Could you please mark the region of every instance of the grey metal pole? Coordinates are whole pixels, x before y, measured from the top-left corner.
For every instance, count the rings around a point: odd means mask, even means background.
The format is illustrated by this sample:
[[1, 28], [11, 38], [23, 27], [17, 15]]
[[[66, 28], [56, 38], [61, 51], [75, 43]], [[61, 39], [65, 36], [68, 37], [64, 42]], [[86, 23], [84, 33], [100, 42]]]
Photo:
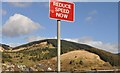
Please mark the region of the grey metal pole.
[[58, 41], [57, 45], [58, 44], [57, 48], [58, 46], [57, 52], [58, 50], [57, 55], [57, 68], [59, 69], [57, 69], [59, 73], [61, 69], [60, 62], [60, 58], [61, 50], [60, 46], [61, 48], [60, 35], [60, 20], [57, 20], [57, 43]]

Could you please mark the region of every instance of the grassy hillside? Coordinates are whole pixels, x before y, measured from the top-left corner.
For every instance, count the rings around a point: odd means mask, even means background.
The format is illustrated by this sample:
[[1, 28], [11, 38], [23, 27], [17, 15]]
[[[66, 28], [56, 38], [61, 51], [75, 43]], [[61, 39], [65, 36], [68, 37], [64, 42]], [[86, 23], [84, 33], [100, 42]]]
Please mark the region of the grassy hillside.
[[[71, 42], [63, 40], [62, 40], [61, 44], [62, 42], [62, 49], [63, 51], [61, 52], [67, 52], [64, 50], [68, 50], [68, 51], [76, 49], [83, 49], [90, 52], [94, 53], [100, 56], [100, 58], [107, 62], [110, 62], [111, 65], [116, 66], [120, 66], [120, 56], [115, 54], [113, 54], [109, 52], [95, 48], [84, 44], [74, 43], [76, 42]], [[56, 40], [55, 40], [51, 39], [53, 40], [49, 40], [47, 41], [51, 43], [55, 45], [53, 46], [57, 46], [56, 43], [57, 43]], [[72, 49], [73, 48], [75, 49]]]
[[[115, 54], [109, 53], [111, 52], [107, 52], [103, 50], [102, 50], [89, 46], [85, 44], [81, 44], [73, 42], [62, 40], [61, 42], [62, 46], [61, 44], [62, 51], [61, 52], [62, 54], [75, 50], [79, 50], [83, 49], [90, 52], [94, 53], [100, 56], [101, 59], [105, 61], [110, 63], [111, 65], [116, 66], [120, 66], [120, 61], [119, 63], [120, 59], [120, 56]], [[28, 50], [28, 49], [17, 52], [12, 52], [15, 54], [21, 53], [20, 54], [19, 56], [23, 58], [28, 58], [29, 60], [36, 61], [47, 59], [54, 57], [57, 55], [57, 51], [56, 49], [58, 48], [50, 49], [52, 48], [48, 48], [40, 49], [39, 48], [33, 51], [34, 50]], [[40, 42], [45, 42], [47, 41], [48, 44], [51, 44], [55, 47], [57, 47], [57, 40], [55, 39], [45, 39], [47, 40], [42, 40], [28, 43], [29, 44], [25, 44], [14, 48], [12, 49], [18, 49], [24, 47], [33, 46], [31, 45], [42, 43]], [[3, 60], [5, 60], [4, 58], [6, 58], [4, 55], [7, 53], [3, 53], [3, 58]], [[10, 55], [9, 53], [9, 55], [13, 57], [13, 55]], [[33, 49], [35, 48], [34, 46]]]
[[28, 66], [32, 66], [39, 63], [39, 61], [49, 59], [56, 56], [57, 52], [56, 54], [56, 49], [53, 49], [45, 48], [43, 49], [29, 50], [24, 50], [17, 52], [7, 52], [7, 51], [2, 53], [2, 58], [3, 56], [2, 61], [3, 63], [7, 63], [20, 64]]
[[[87, 52], [89, 51], [81, 50], [74, 50], [76, 51], [72, 51], [61, 55], [61, 65], [63, 70], [67, 71], [71, 71], [78, 70], [76, 71], [87, 70], [85, 69], [91, 70], [91, 69], [93, 70], [98, 69], [96, 70], [100, 69], [102, 70], [105, 69], [111, 69], [112, 67], [109, 63], [102, 60], [101, 60], [99, 56], [93, 53]], [[56, 62], [57, 58], [55, 57], [49, 60], [49, 61], [53, 63], [53, 62], [56, 63], [57, 61]], [[67, 65], [67, 70], [66, 68]], [[46, 63], [47, 65], [47, 62]]]

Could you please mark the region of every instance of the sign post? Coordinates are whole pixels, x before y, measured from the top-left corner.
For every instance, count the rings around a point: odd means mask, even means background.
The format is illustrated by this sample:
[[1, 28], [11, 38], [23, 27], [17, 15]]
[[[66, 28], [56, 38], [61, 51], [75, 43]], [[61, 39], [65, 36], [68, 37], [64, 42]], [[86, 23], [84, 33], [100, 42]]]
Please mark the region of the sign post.
[[61, 48], [60, 35], [60, 20], [57, 20], [57, 39], [58, 43], [57, 48], [58, 46], [57, 55], [57, 67], [58, 65], [57, 70], [59, 73], [61, 68], [60, 64], [60, 60]]
[[50, 0], [49, 5], [50, 9], [49, 7], [49, 17], [55, 19], [57, 19], [57, 71], [60, 72], [61, 70], [61, 65], [59, 64], [61, 64], [60, 60], [61, 48], [60, 33], [60, 21], [62, 20], [69, 21], [73, 22], [74, 20], [74, 3], [66, 2], [55, 0]]

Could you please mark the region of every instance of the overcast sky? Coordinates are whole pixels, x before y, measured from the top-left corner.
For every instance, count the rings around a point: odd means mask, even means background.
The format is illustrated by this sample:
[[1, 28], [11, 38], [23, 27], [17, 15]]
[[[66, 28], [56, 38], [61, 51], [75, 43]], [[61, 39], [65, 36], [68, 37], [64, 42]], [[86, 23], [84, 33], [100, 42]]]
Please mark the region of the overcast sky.
[[[74, 41], [80, 43], [84, 43], [101, 49], [115, 53], [119, 52], [118, 51], [117, 43], [118, 41], [118, 3], [116, 2], [75, 2], [75, 22], [69, 22], [61, 21], [61, 39], [69, 40], [70, 41]], [[1, 25], [2, 33], [2, 43], [8, 44], [12, 46], [14, 46], [29, 42], [33, 41], [38, 40], [49, 38], [56, 38], [57, 33], [56, 29], [57, 30], [56, 20], [50, 19], [49, 16], [49, 3], [47, 2], [23, 2], [25, 3], [17, 2], [3, 2], [2, 5], [2, 21]]]

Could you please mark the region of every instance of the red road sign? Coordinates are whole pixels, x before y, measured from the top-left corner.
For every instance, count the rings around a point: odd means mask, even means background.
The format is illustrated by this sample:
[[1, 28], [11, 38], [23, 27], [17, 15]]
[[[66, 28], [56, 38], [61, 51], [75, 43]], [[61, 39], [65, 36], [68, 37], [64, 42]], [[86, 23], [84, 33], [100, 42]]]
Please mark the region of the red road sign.
[[65, 2], [56, 0], [50, 0], [50, 6], [49, 10], [50, 8], [49, 13], [50, 18], [52, 18], [56, 19], [61, 20], [74, 21], [74, 3]]

